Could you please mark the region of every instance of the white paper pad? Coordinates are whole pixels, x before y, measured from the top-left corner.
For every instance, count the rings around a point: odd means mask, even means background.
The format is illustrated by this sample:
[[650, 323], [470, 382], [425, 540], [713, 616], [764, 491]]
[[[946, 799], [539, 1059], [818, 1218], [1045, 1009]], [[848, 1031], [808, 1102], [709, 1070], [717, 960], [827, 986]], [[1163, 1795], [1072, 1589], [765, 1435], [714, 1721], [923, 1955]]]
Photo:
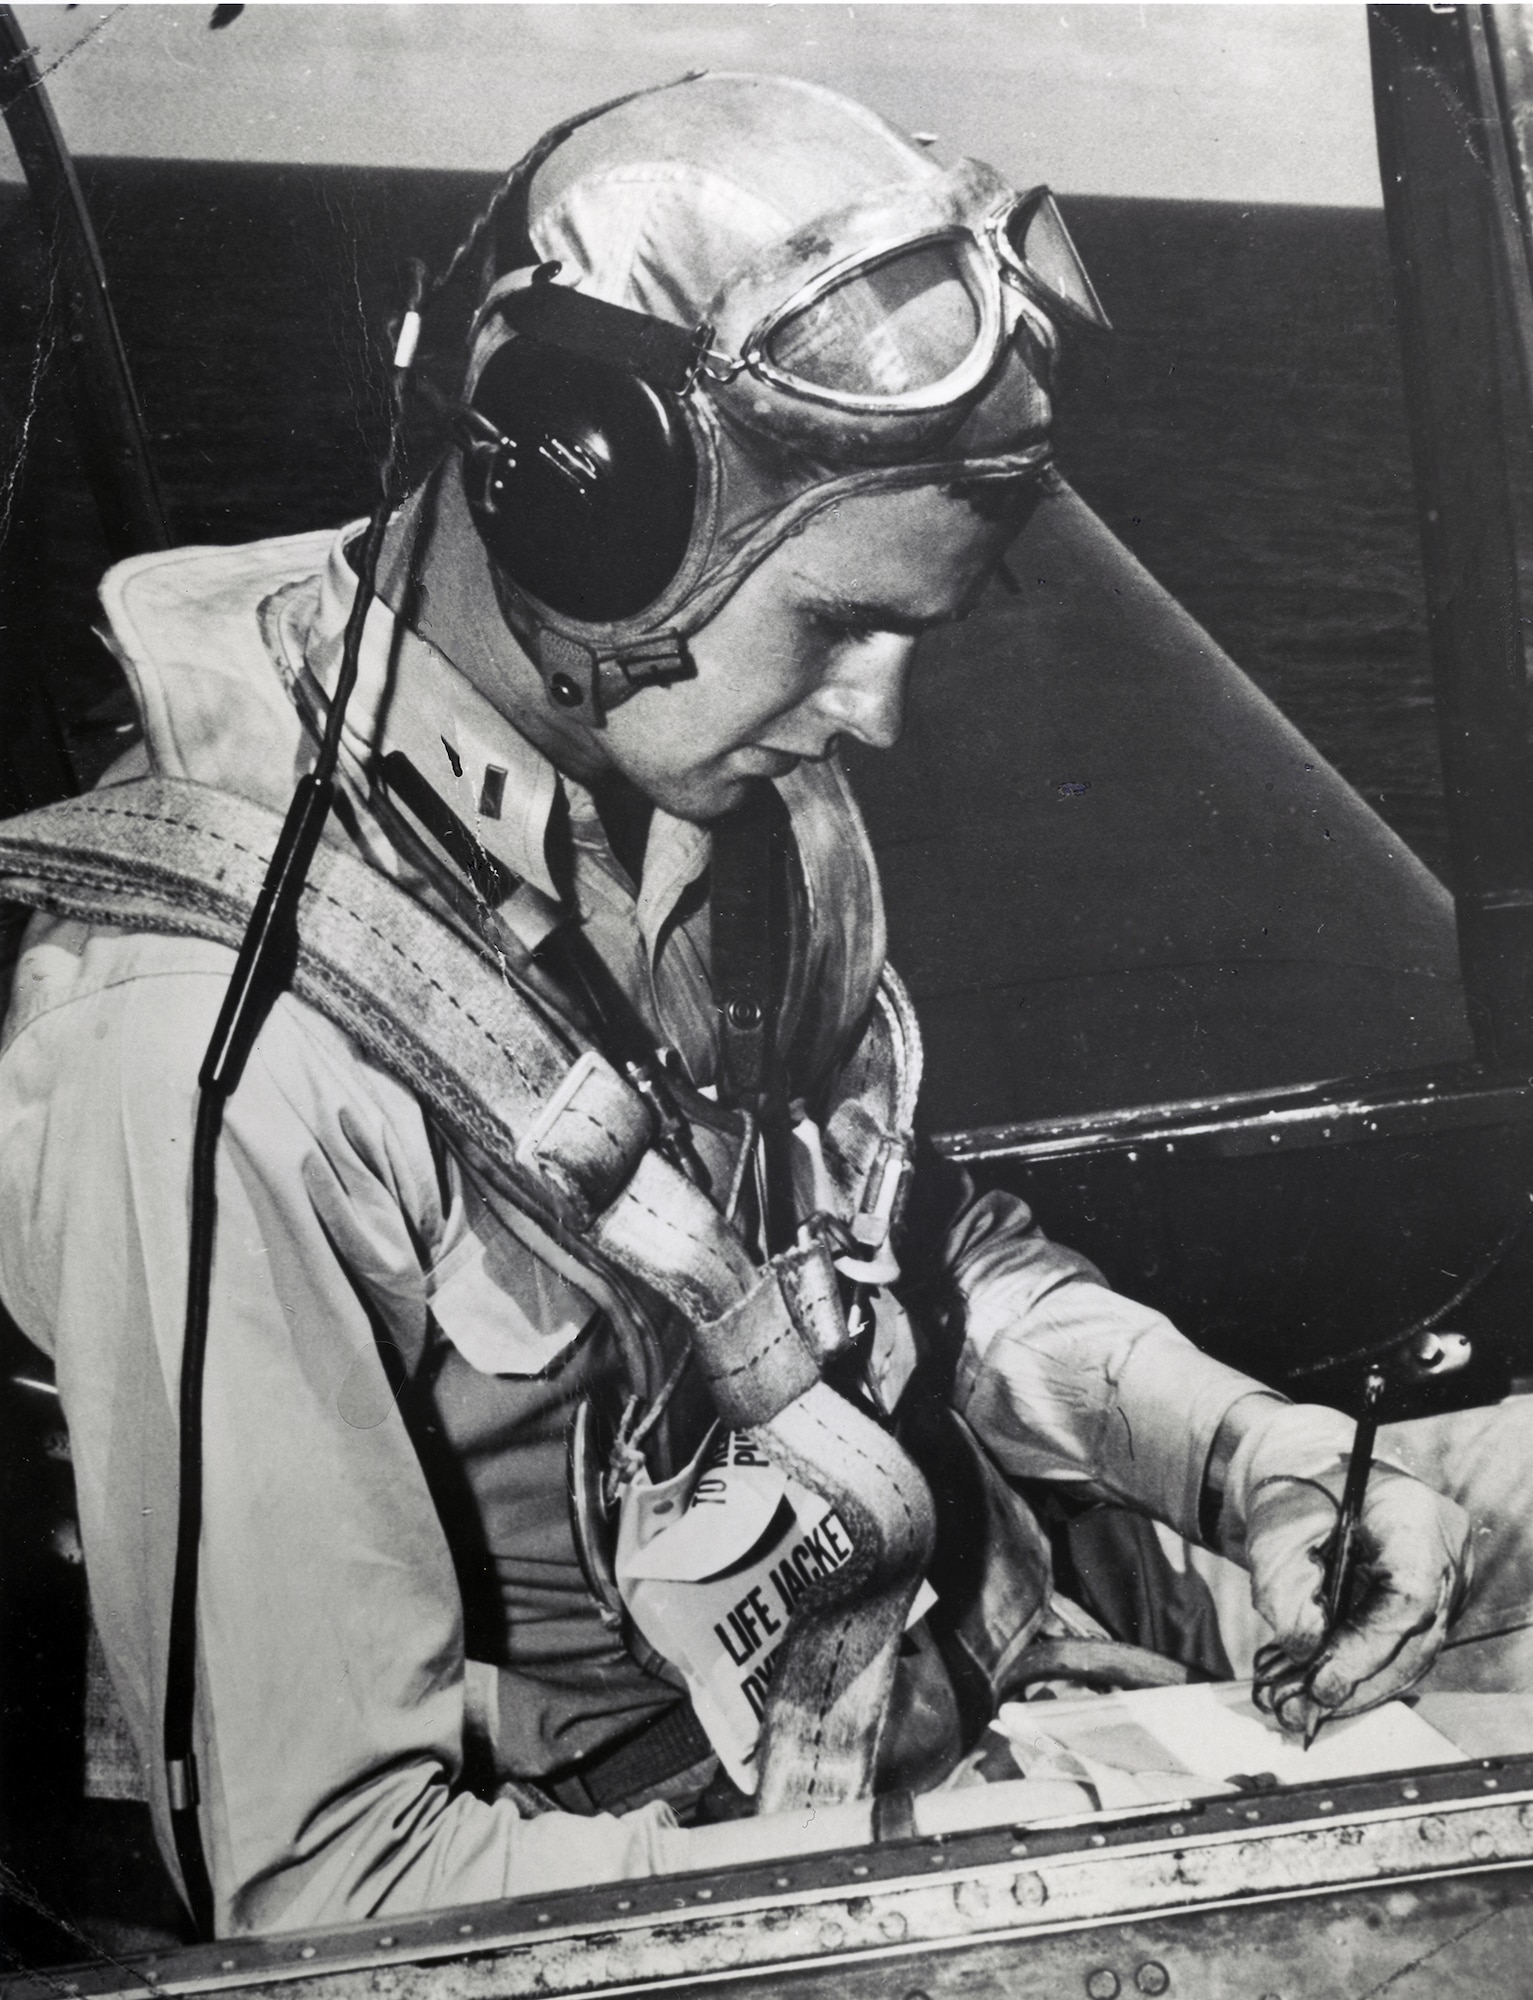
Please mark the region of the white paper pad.
[[1360, 1716], [1326, 1722], [1309, 1751], [1253, 1706], [1250, 1681], [1125, 1692], [1079, 1699], [1004, 1705], [998, 1721], [1015, 1746], [1016, 1761], [1029, 1776], [1056, 1763], [1059, 1748], [1091, 1775], [1100, 1767], [1134, 1774], [1141, 1784], [1148, 1774], [1178, 1774], [1223, 1790], [1233, 1778], [1268, 1774], [1280, 1784], [1324, 1783], [1345, 1777], [1469, 1761], [1462, 1750], [1402, 1702], [1394, 1702]]
[[1461, 1750], [1402, 1702], [1391, 1702], [1361, 1715], [1327, 1721], [1308, 1750], [1253, 1705], [1248, 1682], [1126, 1692], [1119, 1696], [1130, 1716], [1159, 1740], [1190, 1771], [1215, 1778], [1270, 1773], [1282, 1784], [1314, 1783], [1381, 1772], [1468, 1761]]

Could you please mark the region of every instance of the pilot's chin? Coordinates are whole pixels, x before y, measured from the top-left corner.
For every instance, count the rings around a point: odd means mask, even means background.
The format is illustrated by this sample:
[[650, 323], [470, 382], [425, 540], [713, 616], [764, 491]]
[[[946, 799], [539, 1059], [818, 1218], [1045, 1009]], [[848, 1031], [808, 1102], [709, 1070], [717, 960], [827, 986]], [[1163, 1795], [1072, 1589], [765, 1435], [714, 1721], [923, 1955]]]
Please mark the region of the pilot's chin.
[[706, 825], [726, 816], [744, 805], [756, 787], [771, 780], [765, 774], [731, 771], [689, 789], [685, 794], [665, 807], [675, 817]]

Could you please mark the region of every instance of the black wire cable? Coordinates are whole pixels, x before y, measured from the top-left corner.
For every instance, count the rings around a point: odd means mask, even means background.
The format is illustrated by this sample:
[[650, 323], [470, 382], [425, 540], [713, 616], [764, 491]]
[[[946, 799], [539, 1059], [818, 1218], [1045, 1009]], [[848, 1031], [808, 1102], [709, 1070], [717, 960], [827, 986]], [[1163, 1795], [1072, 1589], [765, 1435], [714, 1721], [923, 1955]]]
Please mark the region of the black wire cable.
[[[1533, 1222], [1533, 1206], [1526, 1207], [1477, 1263], [1463, 1282], [1441, 1303], [1400, 1330], [1372, 1343], [1330, 1354], [1288, 1370], [1284, 1379], [1289, 1382], [1303, 1381], [1339, 1367], [1383, 1360], [1422, 1334], [1436, 1330], [1498, 1272]], [[1533, 1204], [1533, 1190], [1524, 1199]]]
[[197, 1818], [198, 1792], [192, 1741], [195, 1716], [196, 1601], [202, 1514], [203, 1435], [201, 1417], [216, 1210], [215, 1164], [225, 1100], [218, 1090], [201, 1089], [198, 1097], [191, 1169], [192, 1193], [188, 1291], [179, 1392], [179, 1469], [177, 1535], [163, 1718], [163, 1753], [168, 1776], [171, 1827], [191, 1915], [199, 1935], [212, 1936], [213, 1896]]
[[196, 1701], [197, 1605], [203, 1506], [203, 1401], [217, 1216], [216, 1165], [225, 1107], [238, 1082], [262, 1024], [292, 976], [298, 949], [297, 913], [307, 872], [330, 812], [347, 706], [356, 682], [362, 637], [374, 597], [383, 541], [395, 502], [405, 396], [418, 329], [425, 274], [417, 264], [391, 372], [389, 436], [359, 565], [360, 575], [344, 634], [342, 660], [314, 767], [299, 781], [238, 954], [234, 972], [201, 1067], [192, 1151], [187, 1292], [179, 1388], [178, 1509], [162, 1732], [172, 1831], [190, 1913], [200, 1936], [213, 1935], [214, 1897], [198, 1819], [199, 1790], [194, 1747]]
[[173, 1836], [189, 1908], [200, 1936], [213, 1936], [214, 1896], [197, 1814], [199, 1791], [194, 1745], [196, 1698], [197, 1606], [203, 1503], [203, 1404], [216, 1224], [216, 1162], [225, 1109], [271, 1007], [291, 979], [298, 953], [297, 914], [307, 873], [331, 809], [346, 712], [357, 678], [361, 640], [376, 591], [378, 565], [396, 494], [405, 402], [423, 307], [446, 289], [485, 243], [507, 205], [560, 143], [587, 121], [646, 92], [638, 90], [557, 124], [504, 178], [434, 281], [417, 261], [392, 363], [388, 440], [358, 566], [359, 580], [344, 632], [342, 659], [314, 767], [299, 780], [236, 959], [235, 969], [199, 1072], [191, 1176], [187, 1291], [179, 1390], [178, 1512], [162, 1735]]

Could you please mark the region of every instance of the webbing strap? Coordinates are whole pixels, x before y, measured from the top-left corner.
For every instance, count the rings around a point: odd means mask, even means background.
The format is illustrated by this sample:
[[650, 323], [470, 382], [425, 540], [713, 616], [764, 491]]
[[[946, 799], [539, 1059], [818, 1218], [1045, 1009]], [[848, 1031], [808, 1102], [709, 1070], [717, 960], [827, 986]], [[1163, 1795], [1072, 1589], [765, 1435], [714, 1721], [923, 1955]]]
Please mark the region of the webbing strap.
[[[643, 1099], [567, 1024], [554, 1021], [512, 977], [386, 877], [337, 846], [320, 846], [301, 899], [293, 989], [419, 1098], [491, 1192], [531, 1216], [600, 1277], [634, 1278], [680, 1312], [739, 1424], [754, 1427], [769, 1456], [831, 1500], [857, 1545], [855, 1560], [806, 1595], [785, 1647], [768, 1714], [763, 1807], [832, 1801], [868, 1790], [900, 1632], [934, 1534], [926, 1484], [892, 1440], [818, 1379], [817, 1359], [832, 1347], [834, 1282], [822, 1252], [792, 1252], [760, 1271], [709, 1199], [651, 1149], [652, 1119]], [[0, 896], [70, 917], [238, 945], [281, 825], [268, 809], [183, 779], [153, 778], [98, 791], [0, 824]], [[658, 1356], [619, 1319], [616, 1329], [637, 1391], [654, 1393]]]
[[[328, 843], [315, 854], [299, 911], [300, 952], [292, 983], [295, 993], [345, 1030], [371, 1059], [423, 1095], [449, 1131], [498, 1159], [534, 1212], [578, 1231], [611, 1202], [650, 1141], [648, 1113], [636, 1094], [569, 1026], [555, 1023], [495, 966], [379, 872]], [[181, 779], [155, 778], [91, 793], [5, 823], [0, 830], [0, 881], [9, 897], [41, 908], [130, 928], [195, 935], [237, 947], [280, 827], [276, 816], [260, 806]], [[585, 1058], [580, 1092], [562, 1120], [542, 1117], [580, 1058]]]
[[768, 1701], [757, 1810], [766, 1813], [806, 1809], [871, 1793], [879, 1734], [887, 1711], [905, 1621], [935, 1544], [935, 1513], [931, 1492], [917, 1468], [891, 1436], [823, 1382], [818, 1382], [757, 1433], [783, 1470], [830, 1496], [853, 1545], [854, 1559], [800, 1597]]
[[787, 829], [787, 816], [779, 795], [768, 783], [756, 783], [744, 803], [714, 826], [710, 872], [710, 944], [712, 979], [719, 1012], [724, 1069], [732, 1100], [760, 1113], [780, 1069], [776, 1042], [780, 978], [774, 950], [787, 915], [776, 910], [777, 847]]
[[589, 1813], [630, 1810], [647, 1797], [661, 1795], [666, 1784], [715, 1759], [710, 1739], [687, 1701], [682, 1700], [615, 1748], [596, 1752], [563, 1776], [541, 1780], [542, 1788], [565, 1810]]
[[707, 337], [645, 313], [636, 312], [561, 284], [538, 281], [501, 294], [494, 309], [513, 330], [569, 351], [625, 369], [674, 394], [683, 394], [695, 378]]
[[761, 1420], [752, 1412], [781, 1410], [819, 1381], [823, 1363], [845, 1344], [847, 1330], [834, 1268], [823, 1242], [773, 1258], [741, 1301], [716, 1319], [700, 1320], [693, 1329], [693, 1344], [718, 1415], [728, 1427], [739, 1429]]

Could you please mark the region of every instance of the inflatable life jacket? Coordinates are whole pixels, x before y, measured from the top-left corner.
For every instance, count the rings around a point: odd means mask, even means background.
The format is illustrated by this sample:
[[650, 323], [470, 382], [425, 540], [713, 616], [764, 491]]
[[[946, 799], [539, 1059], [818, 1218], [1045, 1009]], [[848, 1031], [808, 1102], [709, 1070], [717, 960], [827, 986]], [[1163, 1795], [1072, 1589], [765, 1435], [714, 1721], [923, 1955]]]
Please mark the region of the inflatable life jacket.
[[[317, 855], [301, 907], [294, 993], [344, 1028], [365, 1055], [406, 1083], [519, 1238], [578, 1281], [609, 1313], [636, 1396], [653, 1400], [670, 1373], [675, 1328], [681, 1327], [722, 1424], [751, 1432], [776, 1466], [829, 1501], [850, 1542], [851, 1559], [804, 1584], [767, 1701], [759, 1803], [767, 1811], [868, 1791], [901, 1632], [932, 1547], [933, 1506], [926, 1482], [888, 1432], [821, 1379], [848, 1339], [836, 1262], [872, 1263], [893, 1238], [909, 1173], [920, 1042], [898, 982], [885, 970], [822, 1114], [820, 1154], [829, 1221], [758, 1265], [708, 1194], [663, 1155], [651, 1103], [577, 1027], [462, 922], [331, 839]], [[260, 609], [313, 573], [331, 538], [307, 537], [248, 550], [183, 552], [126, 566], [115, 575], [116, 631], [135, 645], [132, 598], [180, 597], [180, 642], [217, 666], [187, 702], [168, 696], [165, 661], [133, 656], [154, 773], [9, 822], [0, 832], [0, 893], [21, 904], [92, 921], [238, 942], [279, 827], [261, 774], [291, 769], [303, 732], [265, 653]], [[802, 853], [856, 825], [835, 776], [820, 773], [789, 804]], [[967, 1651], [990, 1665], [1025, 1641], [1041, 1605], [1036, 1589], [1023, 1605], [977, 1604]], [[1035, 1586], [1047, 1568], [1019, 1515], [1020, 1574]], [[239, 729], [207, 724], [234, 691], [242, 701]], [[828, 1032], [844, 1040], [850, 982], [843, 979]]]

